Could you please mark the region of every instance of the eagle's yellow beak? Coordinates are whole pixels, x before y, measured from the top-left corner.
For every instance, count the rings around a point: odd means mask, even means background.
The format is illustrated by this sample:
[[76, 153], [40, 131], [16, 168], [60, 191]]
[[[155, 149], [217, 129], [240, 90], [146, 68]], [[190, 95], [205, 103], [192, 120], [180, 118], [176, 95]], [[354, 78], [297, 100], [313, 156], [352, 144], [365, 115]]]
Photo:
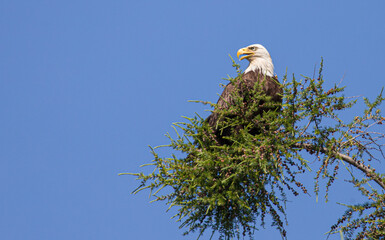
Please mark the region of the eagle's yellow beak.
[[[237, 57], [239, 58], [239, 60], [242, 60], [246, 58], [246, 59], [254, 54], [255, 53], [251, 50], [247, 48], [242, 48], [240, 49], [239, 49], [237, 53]], [[241, 56], [239, 55], [244, 55], [245, 53], [246, 55], [241, 57], [240, 59], [239, 57]]]

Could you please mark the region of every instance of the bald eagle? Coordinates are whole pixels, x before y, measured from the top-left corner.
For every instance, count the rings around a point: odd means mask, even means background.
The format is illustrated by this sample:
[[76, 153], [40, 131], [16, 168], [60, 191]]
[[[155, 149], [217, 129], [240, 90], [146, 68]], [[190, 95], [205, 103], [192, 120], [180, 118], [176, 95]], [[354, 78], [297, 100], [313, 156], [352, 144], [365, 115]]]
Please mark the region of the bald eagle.
[[[274, 66], [270, 55], [266, 48], [259, 44], [254, 44], [243, 48], [239, 49], [237, 53], [239, 60], [247, 59], [249, 61], [249, 65], [244, 72], [240, 81], [236, 82], [230, 82], [224, 89], [217, 103], [216, 108], [206, 120], [213, 130], [219, 144], [230, 144], [232, 143], [223, 137], [231, 135], [234, 130], [237, 131], [244, 126], [228, 127], [219, 127], [225, 118], [231, 118], [235, 116], [224, 116], [216, 110], [221, 109], [228, 109], [231, 105], [235, 105], [234, 92], [238, 91], [239, 96], [245, 96], [251, 93], [258, 82], [260, 85], [261, 89], [266, 95], [270, 97], [270, 101], [277, 103], [282, 103], [282, 89], [277, 79], [274, 75]], [[272, 107], [272, 105], [266, 106], [264, 102], [260, 100], [259, 106], [253, 114], [254, 116], [261, 115], [266, 111], [275, 110], [280, 110], [276, 107], [278, 106]], [[259, 133], [261, 129], [257, 126], [254, 126], [250, 129], [250, 133], [255, 135]], [[244, 98], [244, 103], [247, 105], [249, 101], [254, 100], [249, 98]]]

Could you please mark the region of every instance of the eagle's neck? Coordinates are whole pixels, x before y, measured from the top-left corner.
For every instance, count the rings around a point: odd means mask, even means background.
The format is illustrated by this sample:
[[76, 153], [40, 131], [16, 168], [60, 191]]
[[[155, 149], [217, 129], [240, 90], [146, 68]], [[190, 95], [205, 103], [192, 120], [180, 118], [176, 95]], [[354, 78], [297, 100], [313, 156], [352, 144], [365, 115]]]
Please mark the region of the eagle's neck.
[[274, 66], [270, 57], [264, 58], [263, 58], [257, 57], [259, 58], [250, 59], [250, 63], [244, 73], [246, 73], [250, 71], [258, 71], [267, 76], [273, 77], [274, 75]]

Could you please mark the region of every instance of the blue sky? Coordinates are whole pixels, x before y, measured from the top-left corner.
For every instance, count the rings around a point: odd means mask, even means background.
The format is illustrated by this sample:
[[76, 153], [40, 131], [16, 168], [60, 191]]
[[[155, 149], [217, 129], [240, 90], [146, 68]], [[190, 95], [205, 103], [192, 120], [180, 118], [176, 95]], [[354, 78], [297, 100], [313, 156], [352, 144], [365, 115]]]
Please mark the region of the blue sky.
[[[171, 123], [180, 121], [182, 116], [193, 116], [195, 112], [203, 114], [206, 107], [186, 101], [195, 99], [216, 101], [221, 90], [219, 85], [227, 74], [235, 75], [228, 54], [235, 56], [238, 49], [253, 43], [263, 44], [272, 56], [276, 72], [281, 79], [285, 72], [311, 76], [320, 60], [324, 56], [326, 85], [330, 86], [344, 78], [347, 96], [375, 96], [385, 84], [385, 26], [385, 1], [209, 1], [103, 1], [99, 0], [61, 1], [4, 1], [0, 2], [0, 112], [1, 116], [0, 157], [0, 238], [10, 240], [75, 239], [139, 239], [143, 240], [196, 239], [194, 234], [184, 238], [164, 204], [149, 204], [148, 193], [129, 194], [138, 185], [133, 177], [116, 175], [121, 172], [141, 172], [138, 166], [152, 160], [148, 145], [154, 146], [167, 143], [166, 132], [172, 131]], [[287, 226], [289, 239], [326, 239], [324, 234], [345, 209], [335, 202], [356, 203], [361, 197], [348, 189], [350, 185], [338, 181], [333, 189], [328, 203], [321, 199], [317, 204], [314, 196], [291, 197], [287, 207], [289, 225]], [[280, 239], [279, 232], [268, 226], [255, 234], [256, 239]], [[312, 190], [312, 175], [303, 178]], [[328, 239], [341, 239], [337, 234]], [[383, 163], [378, 170], [385, 170]], [[202, 238], [209, 239], [209, 233]]]

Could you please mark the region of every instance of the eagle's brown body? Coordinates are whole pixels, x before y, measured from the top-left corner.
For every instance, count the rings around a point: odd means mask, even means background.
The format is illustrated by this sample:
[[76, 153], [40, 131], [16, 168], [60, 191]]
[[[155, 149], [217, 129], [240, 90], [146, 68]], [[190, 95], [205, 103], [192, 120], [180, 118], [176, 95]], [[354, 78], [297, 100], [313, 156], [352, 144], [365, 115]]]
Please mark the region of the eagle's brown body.
[[[230, 142], [223, 138], [225, 136], [229, 136], [233, 130], [237, 131], [242, 128], [242, 126], [238, 126], [231, 128], [230, 127], [224, 128], [219, 126], [222, 120], [227, 117], [227, 118], [232, 117], [231, 115], [227, 116], [223, 116], [216, 111], [218, 109], [228, 109], [230, 105], [235, 105], [234, 92], [238, 91], [239, 96], [244, 96], [249, 95], [249, 98], [244, 98], [244, 104], [248, 105], [253, 99], [252, 93], [257, 83], [261, 84], [261, 89], [266, 95], [271, 97], [270, 101], [277, 103], [282, 103], [282, 89], [276, 78], [267, 76], [263, 74], [258, 71], [250, 71], [243, 74], [241, 81], [230, 83], [226, 86], [219, 99], [217, 103], [217, 108], [207, 119], [208, 122], [214, 131], [219, 144], [227, 144]], [[261, 115], [264, 112], [271, 110], [278, 111], [277, 107], [268, 107], [264, 106], [264, 101], [259, 102], [260, 107], [253, 113], [253, 116]], [[258, 126], [254, 126], [250, 131], [250, 133], [255, 134], [259, 133]]]

